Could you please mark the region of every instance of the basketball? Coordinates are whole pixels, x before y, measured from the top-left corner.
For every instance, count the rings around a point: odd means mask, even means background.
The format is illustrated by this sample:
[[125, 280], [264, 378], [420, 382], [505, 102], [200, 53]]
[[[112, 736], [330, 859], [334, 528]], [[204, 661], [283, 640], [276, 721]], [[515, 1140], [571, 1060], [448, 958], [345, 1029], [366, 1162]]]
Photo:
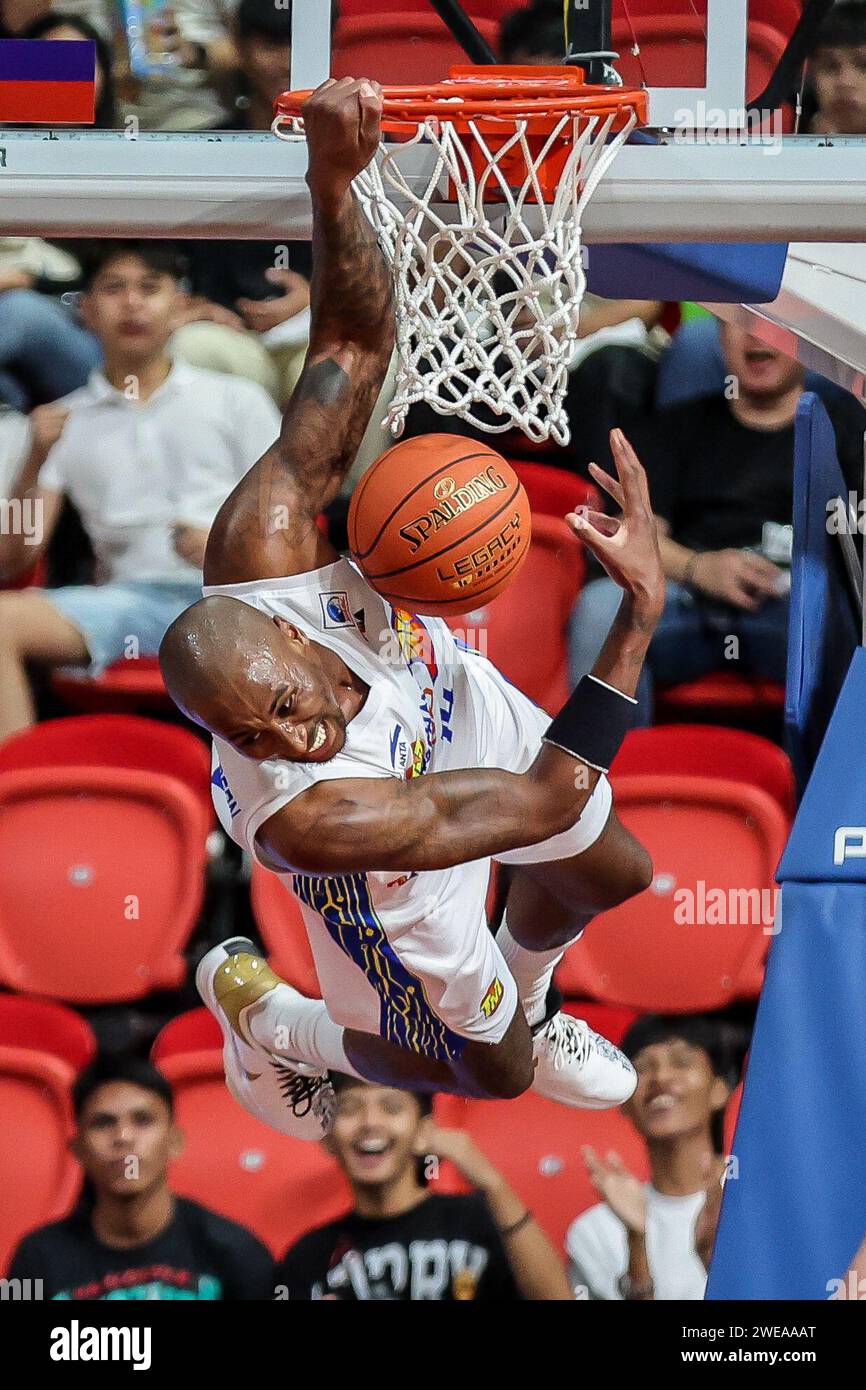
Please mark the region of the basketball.
[[497, 597], [516, 575], [527, 555], [531, 537], [531, 514], [524, 488], [506, 459], [485, 444], [458, 436], [439, 434], [410, 439], [394, 445], [370, 467], [352, 496], [348, 520], [350, 551], [369, 582], [390, 604], [423, 614], [447, 617], [464, 613]]

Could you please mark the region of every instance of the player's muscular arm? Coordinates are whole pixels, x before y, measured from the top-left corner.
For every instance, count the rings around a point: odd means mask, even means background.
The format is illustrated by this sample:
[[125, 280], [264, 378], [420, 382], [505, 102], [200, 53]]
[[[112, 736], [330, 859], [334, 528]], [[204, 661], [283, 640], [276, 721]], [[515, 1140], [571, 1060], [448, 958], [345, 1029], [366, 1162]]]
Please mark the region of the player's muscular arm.
[[537, 773], [520, 775], [497, 770], [473, 769], [433, 774], [407, 781], [358, 779], [335, 780], [313, 786], [264, 823], [257, 839], [269, 862], [310, 872], [347, 872], [383, 870], [418, 871], [444, 868], [538, 842], [564, 830], [576, 821], [599, 774], [591, 772], [587, 779], [575, 778], [575, 761], [552, 747], [542, 750]]
[[[320, 783], [297, 797], [262, 825], [257, 838], [269, 862], [308, 872], [346, 872], [394, 869], [405, 872], [439, 869], [538, 843], [570, 828], [579, 818], [598, 780], [599, 772], [554, 745], [546, 743], [525, 774], [477, 768], [426, 775], [415, 779], [347, 779]], [[634, 692], [654, 626], [647, 611], [627, 597], [593, 672], [631, 696]]]
[[345, 79], [325, 83], [303, 107], [309, 152], [308, 181], [313, 209], [313, 264], [310, 344], [304, 370], [285, 412], [279, 439], [238, 485], [215, 519], [205, 559], [205, 583], [228, 583], [308, 571], [333, 561], [337, 555], [315, 525], [316, 514], [335, 497], [356, 454], [386, 374], [394, 342], [394, 314], [390, 274], [374, 233], [352, 193], [352, 180], [369, 162], [378, 147], [381, 97], [377, 84]]
[[[337, 780], [320, 784], [303, 793], [263, 824], [258, 833], [259, 844], [273, 864], [314, 872], [438, 869], [536, 844], [568, 829], [578, 820], [600, 776], [589, 764], [553, 743], [544, 743], [532, 766], [523, 775], [487, 768], [428, 774], [415, 780]], [[571, 524], [623, 591], [623, 603], [592, 672], [599, 680], [632, 698], [664, 603], [664, 579], [645, 475], [636, 455], [620, 432], [614, 430], [611, 439], [619, 481], [596, 469], [593, 473], [623, 510], [619, 520], [591, 511], [570, 517]]]

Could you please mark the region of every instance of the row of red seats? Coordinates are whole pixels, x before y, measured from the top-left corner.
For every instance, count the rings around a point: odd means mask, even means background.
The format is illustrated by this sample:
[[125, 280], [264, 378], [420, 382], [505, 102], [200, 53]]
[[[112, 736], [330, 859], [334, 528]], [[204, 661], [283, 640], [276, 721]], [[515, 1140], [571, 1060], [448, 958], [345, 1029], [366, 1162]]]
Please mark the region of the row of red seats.
[[[376, 0], [362, 5], [361, 0], [343, 6], [334, 44], [332, 71], [335, 76], [370, 76], [384, 83], [433, 83], [441, 81], [452, 65], [466, 63], [468, 59], [439, 16], [416, 3], [411, 6], [391, 0]], [[626, 86], [705, 88], [707, 67], [706, 5], [701, 12], [692, 0], [620, 0], [613, 10], [612, 43], [621, 56], [617, 65]], [[751, 0], [748, 25], [747, 95], [752, 98], [765, 88], [782, 55], [799, 17], [798, 0]], [[497, 52], [499, 26], [503, 15], [519, 5], [492, 0], [470, 0], [466, 7], [489, 46]]]
[[[209, 754], [201, 741], [184, 729], [132, 716], [108, 715], [52, 720], [5, 741], [0, 752], [0, 986], [83, 1004], [131, 1000], [183, 982], [184, 954], [202, 908], [212, 819]], [[792, 773], [783, 751], [758, 736], [729, 729], [671, 726], [631, 733], [612, 771], [619, 814], [651, 852], [657, 873], [650, 891], [598, 919], [561, 966], [559, 980], [565, 994], [647, 1009], [693, 1010], [718, 1007], [758, 994], [771, 926], [775, 868], [789, 832], [793, 802]], [[274, 875], [254, 867], [251, 899], [257, 923], [278, 970], [306, 993], [319, 993], [298, 903]], [[732, 908], [703, 926], [683, 919], [690, 898], [699, 917], [711, 888]], [[751, 920], [730, 922], [747, 907]]]
[[[277, 1254], [311, 1227], [334, 1218], [349, 1205], [348, 1189], [338, 1167], [320, 1146], [288, 1139], [247, 1114], [233, 1099], [224, 1085], [220, 1030], [208, 1012], [201, 1008], [179, 1017], [167, 1026], [154, 1043], [152, 1058], [174, 1086], [178, 1121], [185, 1134], [185, 1149], [170, 1173], [174, 1189], [250, 1227]], [[0, 1130], [0, 1191], [15, 1193], [15, 1201], [0, 1204], [0, 1276], [20, 1236], [35, 1227], [68, 1214], [80, 1190], [80, 1173], [67, 1147], [73, 1128], [70, 1092], [75, 1073], [92, 1058], [96, 1046], [87, 1024], [71, 1010], [55, 1004], [0, 995], [0, 1113], [16, 1115], [16, 1123]], [[560, 1248], [569, 1222], [597, 1200], [581, 1159], [581, 1147], [588, 1143], [603, 1153], [614, 1148], [637, 1176], [648, 1176], [643, 1142], [620, 1112], [571, 1111], [529, 1093], [514, 1102], [482, 1102], [443, 1096], [437, 1100], [436, 1117], [442, 1125], [464, 1128], [499, 1167]], [[618, 1041], [634, 1015], [590, 1006], [574, 1010]], [[459, 1176], [444, 1164], [434, 1191], [461, 1191]]]
[[[573, 608], [587, 575], [583, 548], [561, 518], [577, 505], [598, 506], [599, 497], [596, 489], [567, 471], [536, 462], [511, 460], [526, 489], [533, 516], [533, 541], [527, 561], [505, 595], [456, 621], [453, 626], [461, 628], [472, 646], [483, 642], [483, 650], [517, 686], [546, 709], [560, 708], [570, 690], [568, 667], [568, 626]], [[55, 690], [70, 708], [99, 713], [172, 709], [155, 657], [144, 657], [134, 661], [120, 660], [96, 681], [67, 670], [54, 676]], [[775, 683], [721, 673], [659, 692], [659, 718], [757, 717], [781, 711], [785, 690]]]

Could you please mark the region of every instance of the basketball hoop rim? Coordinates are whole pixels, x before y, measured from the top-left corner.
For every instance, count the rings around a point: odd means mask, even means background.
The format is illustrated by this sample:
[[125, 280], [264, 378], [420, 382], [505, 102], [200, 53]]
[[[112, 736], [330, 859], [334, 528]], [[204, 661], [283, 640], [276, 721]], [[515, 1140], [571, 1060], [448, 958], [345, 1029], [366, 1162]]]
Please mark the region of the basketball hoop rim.
[[[551, 134], [564, 119], [612, 118], [613, 130], [632, 122], [645, 125], [648, 115], [648, 95], [643, 89], [614, 88], [585, 83], [582, 68], [511, 66], [465, 66], [452, 68], [449, 78], [439, 83], [382, 87], [383, 105], [381, 129], [391, 134], [418, 130], [429, 119], [465, 132], [470, 123], [479, 130], [500, 133], [508, 126], [528, 121], [534, 134]], [[275, 103], [275, 128], [281, 121], [302, 119], [302, 107], [312, 94], [310, 89], [282, 93]]]

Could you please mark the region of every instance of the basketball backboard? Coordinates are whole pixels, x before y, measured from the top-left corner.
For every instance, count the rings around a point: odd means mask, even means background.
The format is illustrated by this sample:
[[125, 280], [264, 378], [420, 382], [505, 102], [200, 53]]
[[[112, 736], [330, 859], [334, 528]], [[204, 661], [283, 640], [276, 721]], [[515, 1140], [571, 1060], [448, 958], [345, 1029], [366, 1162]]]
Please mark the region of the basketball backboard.
[[[657, 143], [626, 146], [598, 189], [587, 212], [584, 229], [586, 242], [730, 241], [810, 243], [807, 254], [791, 256], [782, 295], [776, 305], [742, 312], [759, 332], [780, 335], [808, 354], [810, 365], [837, 363], [836, 378], [862, 391], [866, 359], [866, 313], [861, 313], [860, 246], [830, 248], [826, 257], [814, 243], [861, 243], [866, 237], [862, 191], [866, 181], [866, 138], [780, 135], [740, 120], [748, 100], [763, 86], [766, 70], [747, 78], [755, 33], [762, 35], [762, 52], [773, 53], [796, 23], [798, 0], [612, 0], [612, 33], [621, 49], [620, 67], [631, 82], [646, 78]], [[310, 231], [310, 208], [305, 180], [306, 152], [303, 142], [283, 143], [265, 133], [24, 130], [0, 131], [0, 232], [11, 235], [306, 238]], [[331, 70], [330, 0], [294, 0], [291, 87], [314, 86]], [[683, 44], [683, 86], [658, 87], [647, 37], [657, 16], [673, 9], [698, 43]], [[430, 0], [405, 0], [397, 17], [408, 31], [413, 11], [430, 10]], [[422, 146], [416, 152], [419, 183], [430, 155]], [[344, 11], [361, 8], [362, 0], [344, 0]], [[484, 13], [492, 14], [494, 0], [485, 0]], [[729, 305], [722, 311], [729, 317], [740, 311]]]

